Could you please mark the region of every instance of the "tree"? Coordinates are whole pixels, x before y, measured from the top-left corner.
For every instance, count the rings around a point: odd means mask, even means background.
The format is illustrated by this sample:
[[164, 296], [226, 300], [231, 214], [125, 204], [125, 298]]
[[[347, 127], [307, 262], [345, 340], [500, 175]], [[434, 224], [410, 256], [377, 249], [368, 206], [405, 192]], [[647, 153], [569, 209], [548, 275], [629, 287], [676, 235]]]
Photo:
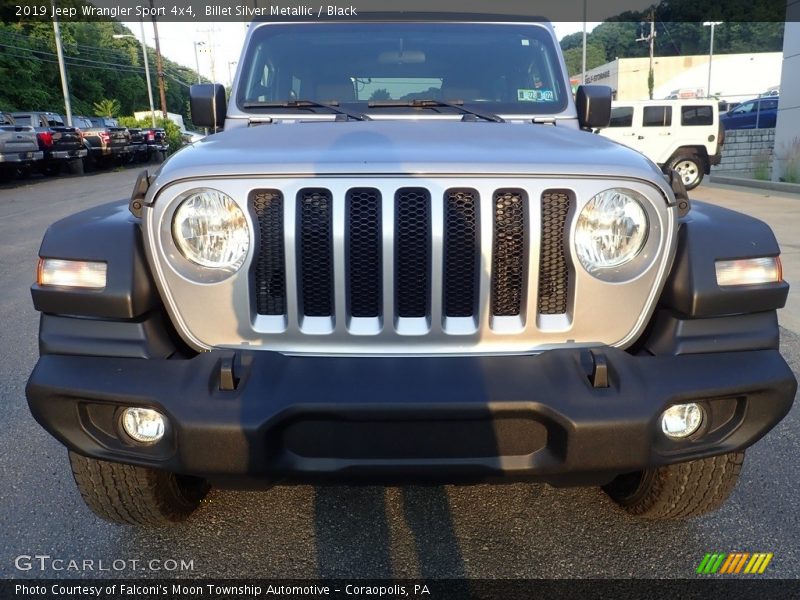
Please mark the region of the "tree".
[[111, 99], [103, 98], [103, 99], [93, 104], [95, 115], [99, 116], [112, 117], [117, 116], [120, 112], [120, 103], [115, 99]]
[[[607, 63], [605, 50], [601, 43], [593, 42], [591, 44], [587, 43], [586, 69], [589, 70]], [[582, 63], [582, 47], [574, 47], [564, 51], [564, 56], [567, 67], [568, 73], [571, 76], [581, 73]]]
[[390, 100], [392, 95], [385, 89], [381, 88], [373, 91], [371, 95], [369, 100], [372, 101]]

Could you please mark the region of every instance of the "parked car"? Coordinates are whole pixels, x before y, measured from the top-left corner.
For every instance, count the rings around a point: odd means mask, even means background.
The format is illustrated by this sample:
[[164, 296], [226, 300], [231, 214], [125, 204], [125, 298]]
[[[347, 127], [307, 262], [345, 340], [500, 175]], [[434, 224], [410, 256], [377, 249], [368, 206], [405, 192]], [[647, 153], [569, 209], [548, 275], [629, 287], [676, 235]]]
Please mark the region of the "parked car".
[[73, 124], [78, 126], [81, 130], [83, 141], [88, 153], [86, 160], [91, 166], [110, 167], [115, 161], [119, 163], [128, 162], [132, 153], [130, 141], [130, 135], [127, 128], [119, 126], [114, 119], [78, 116], [73, 118]]
[[10, 113], [0, 112], [0, 179], [6, 179], [16, 174], [27, 176], [35, 162], [43, 159], [44, 153], [39, 148], [35, 130], [30, 126], [17, 124]]
[[600, 134], [637, 150], [660, 166], [666, 166], [677, 171], [681, 177], [686, 188], [690, 190], [698, 186], [713, 165], [720, 164], [724, 136], [720, 122], [717, 100], [679, 100], [617, 101], [613, 103], [609, 126], [600, 130]]
[[183, 144], [191, 144], [204, 139], [205, 135], [195, 132], [185, 130], [181, 132], [181, 136]]
[[727, 130], [762, 128], [774, 128], [776, 124], [779, 101], [779, 96], [767, 96], [769, 97], [757, 98], [743, 102], [720, 117], [723, 127]]
[[58, 174], [66, 164], [70, 172], [74, 174], [82, 174], [84, 169], [83, 158], [89, 154], [83, 144], [80, 129], [66, 125], [64, 120], [58, 113], [42, 111], [20, 111], [11, 114], [18, 125], [25, 125], [32, 126], [36, 133], [39, 149], [43, 151], [43, 159], [40, 163], [42, 171], [48, 174]]
[[145, 142], [147, 149], [147, 161], [154, 160], [160, 162], [165, 159], [169, 151], [169, 143], [168, 145], [166, 130], [162, 128], [147, 128], [144, 130]]
[[135, 162], [147, 162], [149, 153], [145, 138], [145, 131], [141, 128], [127, 128], [130, 136], [131, 160]]

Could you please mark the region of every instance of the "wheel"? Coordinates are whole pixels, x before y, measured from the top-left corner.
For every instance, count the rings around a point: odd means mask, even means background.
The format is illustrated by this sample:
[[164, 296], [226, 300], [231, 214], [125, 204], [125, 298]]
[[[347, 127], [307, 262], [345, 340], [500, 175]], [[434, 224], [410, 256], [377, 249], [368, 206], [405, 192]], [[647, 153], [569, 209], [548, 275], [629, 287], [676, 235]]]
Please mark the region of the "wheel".
[[209, 485], [203, 479], [175, 474], [154, 469], [109, 462], [85, 457], [70, 451], [69, 457], [75, 481], [83, 499], [90, 509], [100, 518], [115, 523], [149, 526], [165, 525], [185, 520], [197, 507], [209, 490]]
[[166, 157], [166, 153], [162, 151], [155, 151], [153, 155], [155, 162], [160, 163], [164, 161]]
[[716, 510], [725, 502], [736, 484], [744, 459], [743, 451], [621, 475], [602, 488], [612, 499], [630, 514], [649, 519], [683, 519], [699, 516]]
[[49, 176], [58, 176], [61, 172], [62, 166], [61, 162], [57, 161], [50, 161], [45, 164], [43, 168], [43, 172]]
[[685, 187], [688, 191], [695, 188], [702, 182], [704, 175], [704, 168], [703, 161], [696, 154], [681, 154], [672, 159], [669, 164], [669, 167], [677, 171], [683, 181]]
[[27, 179], [31, 177], [32, 171], [32, 167], [29, 163], [17, 169], [17, 175], [19, 179]]
[[73, 175], [84, 175], [84, 163], [82, 158], [78, 158], [80, 159], [75, 159], [68, 162], [67, 165], [69, 173]]

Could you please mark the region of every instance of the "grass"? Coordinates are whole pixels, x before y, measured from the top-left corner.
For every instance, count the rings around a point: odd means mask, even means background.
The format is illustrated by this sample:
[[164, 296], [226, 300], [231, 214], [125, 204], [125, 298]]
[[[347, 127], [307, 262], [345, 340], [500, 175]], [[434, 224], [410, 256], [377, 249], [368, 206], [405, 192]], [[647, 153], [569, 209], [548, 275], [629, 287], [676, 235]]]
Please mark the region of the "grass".
[[766, 181], [770, 180], [771, 176], [770, 161], [770, 154], [763, 152], [754, 157], [753, 175], [754, 179]]

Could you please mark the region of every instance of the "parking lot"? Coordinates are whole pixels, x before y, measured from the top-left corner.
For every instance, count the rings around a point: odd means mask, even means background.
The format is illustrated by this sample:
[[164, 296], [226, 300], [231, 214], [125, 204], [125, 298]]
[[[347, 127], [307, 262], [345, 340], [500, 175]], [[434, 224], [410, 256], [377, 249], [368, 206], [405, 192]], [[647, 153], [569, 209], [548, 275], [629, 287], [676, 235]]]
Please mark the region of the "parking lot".
[[[796, 509], [800, 487], [800, 420], [797, 406], [779, 426], [749, 451], [737, 489], [721, 511], [691, 522], [653, 523], [638, 521], [619, 510], [597, 489], [555, 489], [544, 485], [360, 487], [281, 486], [265, 491], [213, 491], [189, 522], [167, 529], [148, 531], [107, 524], [96, 519], [83, 504], [72, 482], [65, 449], [34, 422], [25, 403], [24, 385], [37, 357], [37, 313], [33, 310], [28, 289], [35, 276], [38, 245], [48, 224], [77, 210], [128, 197], [139, 170], [128, 169], [76, 177], [40, 178], [0, 186], [0, 340], [0, 473], [0, 521], [2, 529], [1, 577], [186, 576], [205, 578], [343, 577], [504, 578], [569, 577], [692, 577], [705, 552], [774, 552], [767, 576], [783, 578], [800, 577], [800, 512]], [[785, 276], [793, 285], [788, 309], [781, 312], [782, 349], [796, 374], [800, 375], [800, 203], [799, 196], [704, 183], [691, 196], [749, 212], [772, 224], [783, 247]], [[38, 555], [67, 560], [93, 561], [91, 569], [55, 570], [52, 563], [32, 563], [30, 570], [19, 570], [18, 555]], [[99, 573], [99, 560], [111, 569]]]

